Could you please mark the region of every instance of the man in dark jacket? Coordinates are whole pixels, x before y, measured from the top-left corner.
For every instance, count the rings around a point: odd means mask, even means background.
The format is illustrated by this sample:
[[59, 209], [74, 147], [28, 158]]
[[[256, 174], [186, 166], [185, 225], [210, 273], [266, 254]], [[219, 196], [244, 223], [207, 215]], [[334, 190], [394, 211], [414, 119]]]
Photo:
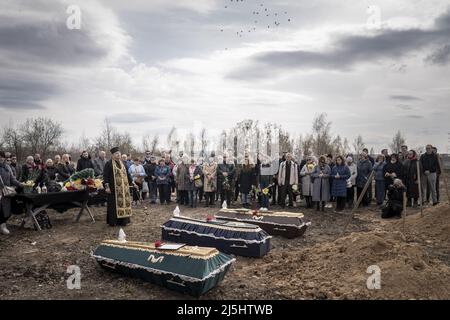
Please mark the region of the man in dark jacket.
[[150, 156], [150, 158], [149, 159], [145, 161], [144, 168], [147, 176], [145, 178], [149, 188], [150, 200], [152, 204], [156, 204], [157, 194], [157, 186], [156, 179], [155, 170], [157, 166], [156, 160], [154, 156]]
[[231, 201], [232, 190], [232, 186], [231, 184], [233, 180], [235, 172], [235, 168], [234, 164], [228, 163], [226, 154], [224, 154], [222, 163], [218, 164], [217, 171], [217, 187], [220, 195], [220, 199], [221, 205], [226, 200], [227, 205], [230, 205]]
[[107, 161], [106, 156], [106, 152], [104, 151], [99, 151], [98, 156], [98, 158], [94, 159], [93, 164], [96, 177], [97, 176], [101, 176], [103, 175], [104, 167]]
[[430, 145], [426, 145], [426, 153], [421, 156], [420, 160], [422, 167], [424, 178], [423, 176], [422, 183], [422, 190], [425, 191], [427, 187], [430, 190], [433, 203], [434, 206], [438, 203], [437, 198], [436, 185], [437, 177], [437, 173], [439, 169], [439, 162], [437, 156], [433, 151], [433, 147]]
[[77, 166], [76, 171], [78, 172], [88, 168], [94, 169], [94, 166], [91, 160], [91, 158], [88, 152], [87, 151], [83, 151], [80, 158], [77, 163]]
[[19, 180], [21, 176], [21, 167], [17, 162], [17, 156], [13, 154], [11, 156], [11, 166], [14, 170], [16, 179]]

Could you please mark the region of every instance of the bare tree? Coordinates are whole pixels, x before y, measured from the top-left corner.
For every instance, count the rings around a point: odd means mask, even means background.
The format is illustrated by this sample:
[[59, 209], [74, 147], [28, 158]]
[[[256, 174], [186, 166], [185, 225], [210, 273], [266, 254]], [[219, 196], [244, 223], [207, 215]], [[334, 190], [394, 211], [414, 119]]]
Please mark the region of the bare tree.
[[115, 133], [115, 129], [111, 124], [109, 119], [105, 118], [103, 123], [103, 127], [102, 131], [98, 137], [94, 139], [94, 143], [99, 150], [109, 150], [114, 147], [113, 142], [114, 135]]
[[208, 144], [206, 132], [206, 128], [204, 128], [201, 130], [200, 137], [201, 147], [201, 151], [200, 155], [201, 157], [205, 157], [206, 155], [206, 149]]
[[406, 140], [403, 135], [399, 130], [394, 136], [392, 140], [392, 143], [389, 145], [392, 152], [395, 153], [399, 153], [401, 149], [401, 146], [406, 144]]
[[350, 147], [349, 142], [347, 138], [344, 138], [343, 147], [343, 151], [342, 151], [344, 155], [347, 155], [350, 151]]
[[303, 156], [309, 156], [313, 154], [314, 139], [312, 135], [313, 134], [307, 134], [303, 139], [302, 144]]
[[365, 147], [365, 143], [364, 145], [363, 139], [361, 135], [358, 135], [356, 139], [355, 138], [353, 145], [356, 156], [357, 154], [358, 156]]
[[120, 133], [118, 132], [114, 132], [112, 138], [112, 144], [115, 146], [119, 147], [122, 153], [126, 153], [129, 154], [135, 152], [136, 150], [133, 144], [132, 138], [129, 132]]
[[333, 154], [338, 155], [343, 155], [344, 153], [344, 148], [342, 139], [340, 135], [337, 135], [334, 139], [332, 143], [333, 149]]
[[150, 150], [152, 154], [155, 154], [156, 153], [159, 142], [159, 136], [157, 135], [155, 135], [152, 140], [150, 146]]
[[[172, 150], [173, 149], [176, 147], [178, 149], [180, 142], [177, 138], [177, 131], [174, 125], [169, 132], [167, 136], [167, 147]], [[177, 152], [178, 152], [178, 150], [174, 150]]]
[[330, 131], [331, 131], [331, 122], [327, 121], [327, 113], [321, 113], [314, 118], [313, 123], [312, 129], [313, 131], [312, 135], [314, 139], [314, 145], [313, 150], [316, 155], [321, 155], [333, 152], [332, 139]]
[[26, 120], [21, 129], [23, 136], [24, 141], [28, 144], [32, 153], [41, 153], [44, 157], [49, 152], [50, 148], [57, 145], [63, 133], [63, 129], [61, 124], [48, 118], [40, 117], [38, 118], [31, 118]]
[[23, 159], [25, 150], [25, 148], [23, 136], [18, 127], [14, 127], [11, 122], [8, 127], [4, 128], [2, 134], [2, 144], [3, 144], [2, 148], [5, 148], [16, 155], [18, 159]]

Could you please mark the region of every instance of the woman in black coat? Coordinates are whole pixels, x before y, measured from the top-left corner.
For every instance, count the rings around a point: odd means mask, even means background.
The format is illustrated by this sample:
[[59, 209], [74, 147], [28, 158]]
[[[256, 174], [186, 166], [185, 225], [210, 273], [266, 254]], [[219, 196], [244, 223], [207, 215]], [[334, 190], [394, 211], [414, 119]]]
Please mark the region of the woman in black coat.
[[254, 166], [250, 164], [248, 159], [245, 159], [245, 162], [241, 169], [238, 177], [239, 189], [241, 196], [241, 202], [244, 207], [250, 207], [249, 200], [249, 194], [255, 184], [256, 186], [256, 171]]
[[388, 200], [386, 205], [382, 211], [382, 218], [401, 217], [403, 210], [403, 200], [406, 189], [401, 180], [399, 179], [395, 179], [393, 184], [388, 187]]
[[389, 186], [393, 184], [393, 183], [396, 178], [401, 179], [402, 179], [403, 168], [402, 164], [398, 161], [398, 155], [396, 154], [392, 154], [391, 157], [390, 162], [385, 165], [384, 167], [383, 174], [385, 178], [385, 182], [386, 188], [387, 190]]
[[[21, 183], [17, 180], [10, 169], [6, 164], [6, 157], [4, 152], [0, 150], [0, 189], [2, 189], [6, 186], [13, 186], [20, 187]], [[0, 232], [6, 235], [10, 234], [10, 233], [6, 226], [6, 222], [11, 215], [11, 198], [3, 196], [3, 194], [0, 194], [1, 197], [0, 202]]]
[[[413, 201], [413, 205], [415, 208], [418, 204], [419, 194], [419, 188], [417, 166], [420, 163], [414, 150], [409, 150], [407, 158], [403, 163], [403, 173], [404, 183], [406, 187], [407, 192], [408, 206], [411, 206], [411, 201]], [[419, 170], [420, 172], [420, 167]]]
[[58, 181], [64, 181], [70, 178], [71, 175], [75, 173], [75, 171], [73, 167], [70, 162], [70, 158], [68, 154], [63, 154], [61, 162], [58, 163], [56, 167], [58, 176]]

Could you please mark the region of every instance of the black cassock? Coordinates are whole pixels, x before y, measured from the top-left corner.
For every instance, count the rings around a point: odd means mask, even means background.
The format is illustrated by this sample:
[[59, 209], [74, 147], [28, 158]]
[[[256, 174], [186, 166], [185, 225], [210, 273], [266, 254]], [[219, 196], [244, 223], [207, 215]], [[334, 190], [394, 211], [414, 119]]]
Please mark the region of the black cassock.
[[[107, 223], [111, 226], [117, 226], [115, 225], [124, 226], [131, 222], [129, 217], [125, 218], [118, 218], [117, 215], [116, 201], [115, 190], [115, 182], [113, 172], [113, 166], [112, 161], [116, 160], [109, 160], [105, 165], [103, 174], [104, 184], [108, 183], [110, 188], [111, 192], [107, 197]], [[132, 183], [132, 178], [126, 169], [128, 180], [129, 185], [133, 184]], [[121, 165], [126, 167], [122, 161], [116, 161], [116, 165]]]

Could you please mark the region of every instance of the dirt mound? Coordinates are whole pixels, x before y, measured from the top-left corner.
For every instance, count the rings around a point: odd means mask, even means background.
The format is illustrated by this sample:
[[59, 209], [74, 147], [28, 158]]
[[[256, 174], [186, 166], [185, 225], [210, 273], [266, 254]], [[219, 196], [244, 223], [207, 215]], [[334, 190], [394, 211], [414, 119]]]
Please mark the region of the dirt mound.
[[[405, 229], [406, 236], [415, 236], [421, 239], [449, 243], [450, 239], [450, 205], [439, 205], [423, 210], [423, 217], [419, 214], [415, 214], [406, 218]], [[403, 222], [398, 220], [393, 224], [393, 228], [401, 230]]]
[[[424, 210], [424, 218], [420, 218], [420, 214], [408, 217], [406, 225], [408, 233], [404, 235], [401, 231], [401, 221], [391, 221], [382, 228], [388, 231], [375, 230], [368, 232], [357, 232], [330, 242], [321, 243], [305, 249], [275, 251], [263, 259], [263, 263], [255, 264], [237, 271], [259, 279], [262, 283], [249, 283], [250, 292], [259, 292], [258, 298], [276, 297], [290, 299], [450, 299], [450, 267], [445, 263], [448, 258], [450, 209], [447, 205]], [[367, 289], [367, 279], [373, 274], [367, 272], [368, 266], [379, 266], [381, 273], [381, 290]], [[440, 248], [448, 252], [438, 252]], [[271, 290], [261, 290], [270, 286]]]
[[[347, 221], [346, 216], [332, 213], [318, 213], [313, 210], [303, 209], [308, 220], [312, 222], [304, 237], [293, 239], [275, 237], [271, 239], [272, 249], [267, 257], [260, 259], [237, 257], [236, 263], [220, 285], [203, 296], [203, 299], [450, 299], [450, 280], [449, 239], [450, 207], [443, 205], [424, 210], [424, 217], [412, 210], [408, 210], [406, 233], [402, 233], [402, 220], [383, 220], [376, 209], [359, 212], [347, 231], [352, 233], [336, 240]], [[51, 213], [53, 229], [37, 232], [32, 229], [21, 229], [16, 226], [21, 222], [18, 216], [10, 219], [12, 234], [0, 238], [0, 299], [96, 299], [100, 298], [119, 299], [185, 299], [190, 297], [147, 283], [101, 270], [88, 254], [104, 239], [117, 238], [118, 229], [108, 227], [105, 223], [106, 208], [92, 207], [97, 223], [92, 224], [88, 218], [74, 224], [76, 209], [64, 215]], [[166, 221], [176, 206], [152, 206], [149, 215], [137, 210], [132, 224], [124, 228], [130, 240], [152, 242], [161, 237], [160, 225]], [[82, 271], [82, 290], [68, 290], [66, 284], [68, 265], [79, 265]], [[381, 270], [381, 290], [368, 290], [366, 284], [369, 275], [366, 268], [376, 264]], [[202, 218], [211, 213], [211, 208], [183, 209], [183, 213], [190, 216]]]

